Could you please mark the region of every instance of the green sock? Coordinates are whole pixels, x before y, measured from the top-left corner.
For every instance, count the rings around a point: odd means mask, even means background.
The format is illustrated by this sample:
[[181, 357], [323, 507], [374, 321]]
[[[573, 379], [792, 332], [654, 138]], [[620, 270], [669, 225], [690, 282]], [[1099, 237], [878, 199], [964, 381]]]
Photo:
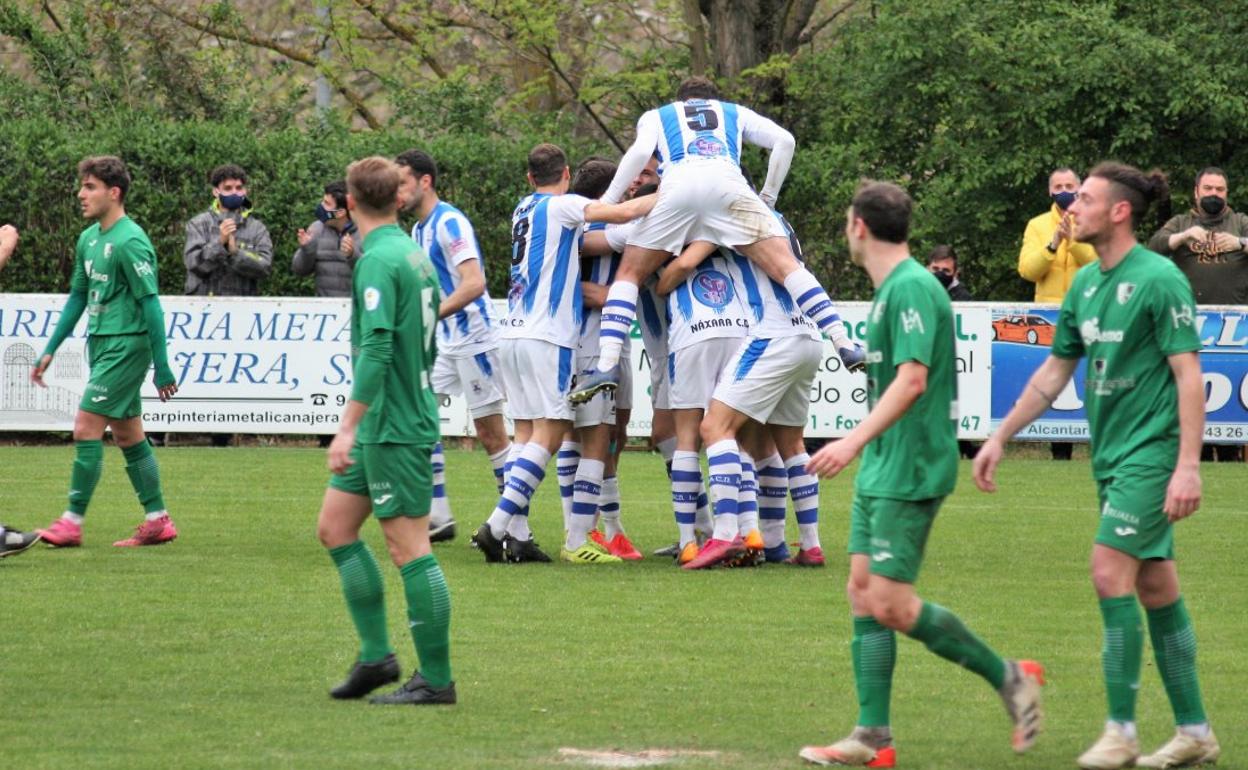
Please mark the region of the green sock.
[[1099, 601], [1104, 623], [1104, 641], [1102, 651], [1102, 662], [1109, 708], [1109, 719], [1121, 722], [1133, 722], [1135, 718], [1135, 707], [1140, 678], [1143, 641], [1142, 623], [1139, 608], [1134, 594], [1110, 598], [1103, 598]]
[[146, 513], [165, 510], [158, 463], [149, 442], [145, 439], [139, 443], [122, 449], [127, 464], [126, 470], [136, 494]]
[[406, 595], [410, 630], [420, 662], [420, 673], [433, 687], [445, 687], [452, 682], [449, 652], [449, 630], [451, 609], [449, 593], [442, 570], [433, 554], [428, 554], [411, 561], [400, 567]]
[[103, 464], [103, 444], [101, 440], [83, 440], [75, 442], [75, 458], [72, 468], [68, 507], [69, 512], [84, 516], [94, 491], [102, 474]]
[[1196, 671], [1196, 641], [1194, 631], [1182, 597], [1169, 606], [1146, 611], [1151, 641], [1157, 666], [1160, 673], [1178, 725], [1201, 724], [1208, 721], [1202, 703], [1199, 683]]
[[389, 644], [385, 613], [384, 588], [379, 567], [371, 551], [363, 541], [358, 540], [350, 544], [329, 549], [329, 553], [338, 568], [347, 605], [361, 641], [359, 660], [368, 663], [380, 661], [392, 652]]
[[929, 602], [924, 602], [918, 620], [907, 635], [924, 643], [929, 650], [942, 657], [980, 675], [998, 690], [1003, 686], [1005, 677], [1005, 665], [999, 655], [967, 628], [957, 616], [945, 608]]
[[896, 659], [896, 638], [894, 632], [878, 623], [872, 616], [860, 617], [854, 616], [853, 621], [853, 636], [851, 644], [853, 667], [860, 711], [857, 725], [864, 727], [885, 727], [889, 725], [889, 713], [892, 677]]

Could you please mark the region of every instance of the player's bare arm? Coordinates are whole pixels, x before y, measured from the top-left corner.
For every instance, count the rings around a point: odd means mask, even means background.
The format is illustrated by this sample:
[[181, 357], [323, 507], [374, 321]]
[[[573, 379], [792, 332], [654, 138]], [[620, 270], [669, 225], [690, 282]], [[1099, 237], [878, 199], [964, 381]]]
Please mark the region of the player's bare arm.
[[595, 283], [591, 281], [582, 281], [581, 285], [584, 308], [599, 309], [605, 304], [608, 292], [608, 286]]
[[818, 451], [807, 465], [807, 471], [825, 477], [835, 476], [856, 458], [865, 446], [897, 422], [914, 403], [926, 392], [928, 367], [916, 361], [908, 361], [898, 367], [896, 377], [881, 396], [879, 401], [869, 415], [843, 438], [828, 444]]
[[709, 256], [715, 252], [718, 247], [714, 244], [707, 241], [696, 241], [687, 245], [682, 253], [665, 267], [662, 272], [655, 290], [659, 295], [664, 296], [668, 295], [687, 279], [690, 274], [697, 269], [698, 265]]
[[444, 319], [454, 314], [478, 299], [485, 293], [486, 285], [485, 277], [480, 263], [473, 258], [460, 263], [454, 268], [459, 272], [460, 282], [453, 292], [442, 300], [439, 306], [439, 319]]
[[591, 203], [585, 207], [584, 213], [586, 222], [602, 222], [618, 224], [625, 224], [648, 214], [657, 202], [658, 194], [653, 193], [648, 195], [638, 197], [626, 202], [613, 204], [599, 201]]
[[1046, 411], [1068, 383], [1077, 365], [1077, 359], [1066, 359], [1050, 355], [1031, 377], [1014, 406], [998, 428], [979, 450], [973, 464], [973, 477], [978, 488], [985, 492], [996, 492], [995, 469], [1004, 455], [1004, 444], [1011, 437]]
[[1203, 380], [1197, 352], [1189, 352], [1169, 356], [1167, 360], [1175, 379], [1178, 395], [1180, 442], [1177, 463], [1167, 488], [1164, 512], [1172, 523], [1195, 513], [1201, 503], [1202, 485], [1199, 470], [1201, 445], [1203, 438], [1205, 417], [1204, 408], [1205, 404]]

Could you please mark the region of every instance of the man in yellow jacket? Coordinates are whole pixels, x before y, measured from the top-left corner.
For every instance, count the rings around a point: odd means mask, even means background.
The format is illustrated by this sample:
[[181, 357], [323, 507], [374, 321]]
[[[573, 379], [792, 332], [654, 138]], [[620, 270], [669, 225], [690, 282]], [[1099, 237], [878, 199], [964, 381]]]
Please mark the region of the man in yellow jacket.
[[[1019, 257], [1018, 272], [1024, 279], [1036, 285], [1034, 302], [1041, 303], [1061, 304], [1079, 268], [1096, 260], [1097, 256], [1092, 246], [1074, 241], [1072, 236], [1073, 222], [1067, 209], [1075, 200], [1081, 180], [1074, 170], [1068, 167], [1055, 169], [1049, 176], [1049, 193], [1053, 202], [1048, 211], [1031, 219], [1026, 228]], [[1066, 442], [1052, 442], [1051, 453], [1054, 459], [1071, 460], [1073, 444]]]
[[1081, 267], [1097, 259], [1095, 251], [1090, 245], [1076, 242], [1071, 235], [1073, 222], [1066, 210], [1075, 199], [1080, 182], [1079, 176], [1071, 168], [1059, 168], [1051, 173], [1049, 180], [1049, 193], [1053, 201], [1049, 211], [1031, 219], [1026, 228], [1019, 257], [1018, 271], [1022, 278], [1036, 285], [1034, 302], [1060, 304], [1072, 282], [1076, 271]]

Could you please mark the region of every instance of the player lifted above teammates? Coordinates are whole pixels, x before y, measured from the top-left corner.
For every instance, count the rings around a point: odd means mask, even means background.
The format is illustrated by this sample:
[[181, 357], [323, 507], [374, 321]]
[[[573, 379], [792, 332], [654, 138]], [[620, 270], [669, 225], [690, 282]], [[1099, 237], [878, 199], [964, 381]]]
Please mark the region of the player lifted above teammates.
[[956, 414], [955, 343], [952, 307], [946, 293], [934, 276], [910, 257], [907, 241], [911, 207], [910, 197], [895, 184], [867, 183], [856, 193], [847, 216], [847, 236], [851, 258], [868, 272], [876, 292], [867, 323], [869, 415], [844, 438], [825, 446], [810, 460], [811, 470], [827, 477], [838, 473], [866, 448], [856, 479], [848, 549], [851, 559], [848, 593], [853, 620], [852, 659], [860, 708], [858, 724], [849, 737], [825, 747], [804, 747], [800, 756], [814, 763], [894, 767], [896, 762], [888, 718], [898, 630], [923, 643], [931, 651], [978, 674], [1000, 694], [1013, 721], [1013, 748], [1020, 753], [1032, 747], [1040, 728], [1040, 693], [1043, 671], [1034, 661], [1005, 661], [948, 610], [918, 597], [915, 587], [927, 537], [941, 503], [954, 489], [957, 473]]
[[[1201, 498], [1199, 467], [1205, 405], [1195, 304], [1190, 284], [1173, 262], [1138, 245], [1133, 232], [1153, 200], [1165, 197], [1164, 178], [1113, 162], [1093, 168], [1070, 208], [1078, 241], [1092, 244], [1100, 260], [1079, 270], [1062, 304], [1050, 356], [1033, 375], [1016, 404], [974, 460], [975, 481], [983, 491], [995, 491], [994, 472], [1003, 455], [1004, 443], [1047, 409], [1070, 380], [1079, 358], [1087, 357], [1086, 403], [1092, 444], [1092, 473], [1097, 483], [1101, 516], [1090, 565], [1104, 623], [1103, 665], [1110, 717], [1101, 738], [1077, 760], [1080, 767], [1101, 770], [1134, 766], [1157, 768], [1183, 767], [1214, 762], [1221, 751], [1204, 712], [1195, 665], [1196, 638], [1179, 589], [1173, 541], [1173, 523], [1195, 513]], [[1178, 727], [1174, 738], [1154, 754], [1140, 757], [1135, 724], [1135, 706], [1140, 680], [1143, 638], [1137, 597], [1144, 607], [1155, 657]]]
[[435, 270], [425, 254], [396, 223], [401, 175], [398, 166], [385, 158], [371, 157], [352, 164], [347, 171], [348, 205], [359, 228], [363, 254], [354, 269], [352, 299], [353, 388], [338, 431], [329, 448], [328, 464], [332, 474], [318, 519], [318, 535], [338, 569], [348, 607], [361, 641], [359, 655], [346, 680], [331, 691], [332, 698], [356, 699], [399, 677], [399, 666], [389, 644], [382, 577], [371, 551], [358, 535], [370, 512], [379, 520], [392, 560], [401, 572], [407, 602], [409, 625], [421, 666], [399, 690], [371, 699], [378, 704], [449, 704], [457, 702], [449, 658], [450, 597], [443, 574], [429, 544], [429, 517], [432, 482], [431, 452], [439, 437], [439, 414], [428, 376], [435, 360], [435, 325], [440, 300]]
[[[496, 323], [486, 285], [483, 260], [472, 225], [461, 211], [439, 198], [436, 188], [438, 170], [433, 157], [413, 148], [395, 158], [404, 176], [400, 192], [404, 210], [420, 217], [411, 234], [427, 253], [436, 271], [442, 293], [437, 336], [438, 355], [431, 374], [431, 385], [438, 395], [464, 395], [478, 437], [490, 459], [500, 494], [504, 466], [510, 446], [503, 418], [503, 391], [499, 367]], [[456, 530], [445, 488], [445, 461], [441, 442], [435, 445], [432, 459], [434, 482], [430, 527], [431, 542], [453, 539]]]
[[[619, 354], [636, 313], [639, 287], [672, 253], [679, 253], [690, 241], [703, 240], [730, 247], [757, 263], [772, 280], [783, 284], [804, 314], [832, 339], [847, 367], [861, 367], [862, 353], [849, 339], [830, 298], [815, 278], [792, 254], [785, 232], [771, 212], [795, 150], [793, 135], [770, 120], [742, 106], [718, 100], [718, 89], [706, 78], [694, 77], [683, 82], [677, 92], [677, 101], [644, 114], [638, 121], [636, 141], [625, 154], [604, 202], [618, 202], [639, 171], [657, 152], [664, 172], [657, 204], [632, 233], [602, 315], [599, 370], [579, 382], [571, 398], [584, 401], [600, 389], [617, 387]], [[771, 150], [767, 179], [761, 192], [756, 195], [740, 172], [742, 142]]]
[[[586, 221], [626, 222], [645, 214], [655, 204], [653, 195], [614, 206], [567, 194], [570, 173], [564, 152], [555, 145], [541, 143], [528, 156], [528, 179], [535, 191], [521, 199], [513, 215], [513, 241], [509, 313], [501, 337], [506, 340], [501, 352], [508, 410], [515, 422], [515, 439], [502, 495], [487, 522], [474, 532], [473, 541], [489, 561], [549, 561], [533, 541], [527, 518], [529, 501], [544, 478], [546, 465], [572, 424], [573, 412], [567, 399], [579, 337], [583, 301], [580, 283], [579, 240]], [[588, 564], [573, 552], [563, 551], [564, 558]]]
[[125, 214], [125, 199], [131, 180], [123, 160], [110, 156], [86, 157], [77, 167], [81, 183], [78, 195], [84, 218], [96, 220], [78, 239], [70, 293], [52, 337], [31, 375], [33, 382], [44, 387], [43, 377], [59, 345], [70, 335], [85, 309], [89, 317], [87, 328], [90, 375], [74, 424], [75, 452], [68, 509], [40, 534], [44, 541], [59, 548], [82, 545], [82, 521], [103, 469], [103, 435], [109, 427], [126, 460], [126, 471], [147, 515], [132, 537], [113, 544], [117, 546], [154, 545], [172, 541], [178, 534], [165, 508], [158, 465], [143, 428], [140, 390], [150, 368], [155, 364], [154, 383], [162, 402], [178, 391], [168, 363], [162, 311], [157, 294], [157, 259], [147, 234]]

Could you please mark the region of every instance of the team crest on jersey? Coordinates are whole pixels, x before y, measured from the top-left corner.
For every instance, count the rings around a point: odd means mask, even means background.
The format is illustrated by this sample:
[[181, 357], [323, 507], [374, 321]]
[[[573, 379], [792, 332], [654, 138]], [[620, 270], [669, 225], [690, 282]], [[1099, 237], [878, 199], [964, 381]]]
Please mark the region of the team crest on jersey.
[[113, 243], [106, 243], [103, 250], [103, 257], [106, 259], [111, 256], [111, 253], [113, 249]]
[[508, 297], [510, 306], [514, 306], [523, 296], [527, 285], [525, 278], [519, 274], [513, 277]]
[[375, 311], [379, 306], [381, 297], [380, 292], [376, 287], [367, 287], [363, 294], [364, 304], [367, 311]]
[[1132, 283], [1122, 283], [1117, 286], [1117, 300], [1119, 304], [1124, 305], [1128, 302], [1136, 287], [1136, 284]]
[[713, 136], [709, 135], [699, 135], [687, 146], [686, 150], [687, 154], [702, 157], [714, 158], [723, 156], [727, 154], [727, 150], [724, 144], [720, 140]]
[[724, 274], [714, 270], [710, 270], [700, 273], [693, 282], [693, 296], [702, 304], [717, 310], [724, 308], [732, 301], [734, 294], [731, 282]]

